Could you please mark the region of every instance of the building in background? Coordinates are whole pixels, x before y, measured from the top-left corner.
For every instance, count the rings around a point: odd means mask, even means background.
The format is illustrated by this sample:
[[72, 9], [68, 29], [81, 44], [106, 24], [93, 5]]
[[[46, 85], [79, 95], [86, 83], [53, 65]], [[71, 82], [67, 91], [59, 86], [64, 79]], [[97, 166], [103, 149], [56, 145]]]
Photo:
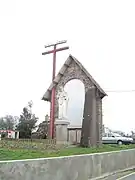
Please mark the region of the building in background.
[[13, 130], [0, 130], [1, 138], [5, 138], [14, 139], [19, 139], [19, 131]]

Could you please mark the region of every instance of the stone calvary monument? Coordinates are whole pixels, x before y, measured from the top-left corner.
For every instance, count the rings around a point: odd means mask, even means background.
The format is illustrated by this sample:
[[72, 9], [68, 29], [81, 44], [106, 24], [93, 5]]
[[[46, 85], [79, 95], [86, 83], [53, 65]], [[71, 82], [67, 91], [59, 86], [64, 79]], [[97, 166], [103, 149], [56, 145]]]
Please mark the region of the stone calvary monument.
[[70, 119], [67, 118], [67, 112], [68, 102], [69, 98], [68, 97], [67, 92], [64, 91], [64, 88], [67, 82], [71, 80], [76, 79], [80, 80], [84, 85], [85, 89], [85, 99], [83, 117], [82, 124], [82, 128], [80, 142], [81, 146], [87, 146], [85, 147], [97, 145], [102, 143], [102, 98], [106, 96], [107, 95], [104, 91], [88, 72], [83, 66], [76, 58], [71, 55], [69, 55], [69, 56], [62, 67], [52, 83], [45, 93], [42, 99], [42, 100], [51, 102], [51, 94], [53, 86], [56, 90], [55, 105], [55, 130], [56, 130], [55, 134], [57, 141], [61, 141], [66, 142], [67, 140], [67, 128], [70, 123]]
[[58, 115], [58, 119], [67, 119], [67, 112], [68, 102], [69, 100], [67, 92], [65, 92], [63, 87], [60, 87], [57, 97], [58, 101], [58, 107], [59, 105], [58, 110], [59, 108]]

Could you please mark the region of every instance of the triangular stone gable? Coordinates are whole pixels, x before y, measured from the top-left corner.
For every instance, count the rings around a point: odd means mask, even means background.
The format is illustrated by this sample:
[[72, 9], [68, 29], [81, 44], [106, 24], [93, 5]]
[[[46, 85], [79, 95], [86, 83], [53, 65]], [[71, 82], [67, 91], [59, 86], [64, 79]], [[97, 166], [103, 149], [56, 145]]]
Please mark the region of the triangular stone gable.
[[42, 99], [43, 100], [50, 101], [51, 97], [51, 92], [53, 87], [55, 86], [56, 88], [56, 93], [61, 85], [62, 86], [64, 87], [67, 82], [73, 79], [78, 79], [82, 81], [85, 87], [85, 92], [87, 92], [87, 90], [93, 86], [97, 88], [101, 94], [103, 98], [106, 94], [103, 90], [98, 84], [92, 77], [79, 61], [71, 55], [70, 55], [60, 70], [53, 82], [48, 89], [44, 95]]
[[55, 122], [59, 117], [58, 118], [59, 110], [59, 106], [57, 96], [61, 87], [64, 87], [66, 83], [73, 79], [77, 79], [81, 81], [84, 85], [85, 89], [85, 98], [84, 111], [82, 127], [82, 131], [81, 144], [87, 146], [93, 146], [102, 143], [102, 98], [107, 95], [104, 91], [83, 66], [78, 60], [71, 55], [70, 55], [62, 67], [54, 80], [51, 84], [46, 92], [43, 97], [42, 100], [49, 101], [51, 101], [51, 93], [54, 86], [56, 90], [55, 93], [56, 93], [55, 98], [55, 107], [54, 111], [55, 117]]

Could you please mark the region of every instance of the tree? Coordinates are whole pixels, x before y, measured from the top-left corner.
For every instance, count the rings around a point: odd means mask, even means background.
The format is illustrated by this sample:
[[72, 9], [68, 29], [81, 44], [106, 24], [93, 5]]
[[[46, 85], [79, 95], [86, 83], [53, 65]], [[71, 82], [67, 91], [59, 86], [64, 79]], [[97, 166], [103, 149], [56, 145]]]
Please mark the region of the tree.
[[1, 117], [0, 120], [0, 129], [9, 130], [14, 130], [15, 128], [16, 122], [17, 124], [18, 117], [17, 116], [7, 115], [5, 117]]
[[36, 124], [38, 119], [35, 115], [35, 114], [32, 113], [32, 109], [33, 103], [29, 102], [28, 101], [28, 106], [23, 108], [23, 112], [20, 116], [19, 122], [17, 126], [17, 129], [20, 133], [20, 138], [31, 138], [32, 131], [36, 128]]
[[3, 117], [1, 117], [0, 120], [0, 129], [7, 129], [7, 127], [6, 122], [5, 122]]

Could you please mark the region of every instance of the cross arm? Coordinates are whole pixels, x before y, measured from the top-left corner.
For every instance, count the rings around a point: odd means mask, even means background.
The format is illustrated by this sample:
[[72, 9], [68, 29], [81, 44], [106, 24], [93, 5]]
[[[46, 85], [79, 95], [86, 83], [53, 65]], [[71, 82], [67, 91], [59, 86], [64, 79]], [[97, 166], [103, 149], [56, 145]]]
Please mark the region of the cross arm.
[[50, 54], [56, 52], [57, 52], [69, 49], [68, 45], [67, 47], [65, 47], [54, 50], [48, 51], [41, 54], [43, 55]]

